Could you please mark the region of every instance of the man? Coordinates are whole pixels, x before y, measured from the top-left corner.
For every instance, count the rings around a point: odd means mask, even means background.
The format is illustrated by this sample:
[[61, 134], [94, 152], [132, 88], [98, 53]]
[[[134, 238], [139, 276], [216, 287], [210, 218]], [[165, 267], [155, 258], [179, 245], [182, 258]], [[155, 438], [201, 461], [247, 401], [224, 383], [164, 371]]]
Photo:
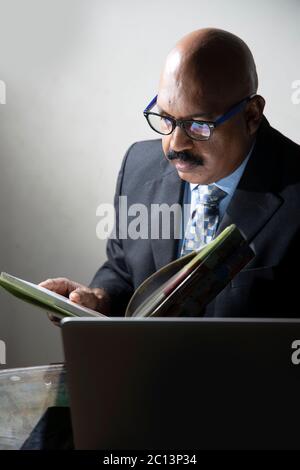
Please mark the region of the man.
[[299, 317], [297, 279], [292, 272], [292, 266], [298, 266], [300, 257], [299, 239], [300, 173], [299, 146], [271, 128], [263, 114], [265, 100], [257, 94], [258, 79], [253, 57], [247, 45], [238, 37], [219, 29], [203, 29], [191, 33], [180, 40], [168, 56], [161, 76], [157, 98], [146, 108], [145, 115], [151, 127], [161, 134], [162, 139], [137, 143], [129, 149], [124, 159], [119, 175], [116, 194], [116, 206], [120, 195], [128, 197], [128, 205], [138, 202], [150, 207], [150, 203], [169, 204], [191, 202], [191, 215], [182, 243], [175, 240], [110, 239], [107, 248], [108, 261], [99, 269], [89, 288], [63, 278], [46, 280], [42, 285], [66, 296], [78, 303], [111, 315], [122, 315], [130, 297], [139, 284], [153, 272], [176, 257], [198, 247], [191, 233], [191, 227], [202, 228], [202, 244], [209, 240], [207, 229], [203, 223], [206, 208], [200, 197], [209, 198], [214, 190], [218, 194], [210, 222], [215, 235], [231, 223], [237, 224], [254, 248], [256, 256], [210, 304], [198, 315], [213, 316]]

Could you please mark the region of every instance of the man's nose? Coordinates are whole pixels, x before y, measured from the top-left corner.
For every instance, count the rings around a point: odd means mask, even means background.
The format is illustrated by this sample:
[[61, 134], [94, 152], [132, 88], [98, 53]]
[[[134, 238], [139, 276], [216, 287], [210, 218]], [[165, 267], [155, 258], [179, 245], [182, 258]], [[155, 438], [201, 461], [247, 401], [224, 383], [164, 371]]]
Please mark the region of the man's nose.
[[174, 151], [178, 152], [190, 149], [192, 149], [193, 145], [193, 141], [192, 140], [185, 132], [183, 128], [178, 125], [177, 125], [172, 134], [171, 133], [170, 146]]

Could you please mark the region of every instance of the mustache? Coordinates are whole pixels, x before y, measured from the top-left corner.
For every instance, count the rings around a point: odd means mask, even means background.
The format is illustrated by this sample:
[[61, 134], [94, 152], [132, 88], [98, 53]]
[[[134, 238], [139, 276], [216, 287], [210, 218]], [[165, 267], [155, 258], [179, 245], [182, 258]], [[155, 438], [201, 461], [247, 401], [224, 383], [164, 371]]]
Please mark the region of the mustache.
[[204, 161], [202, 157], [201, 156], [197, 156], [197, 157], [191, 153], [187, 151], [175, 152], [177, 151], [172, 150], [168, 152], [166, 156], [169, 161], [180, 160], [178, 161], [187, 162], [196, 165], [200, 166], [204, 165]]

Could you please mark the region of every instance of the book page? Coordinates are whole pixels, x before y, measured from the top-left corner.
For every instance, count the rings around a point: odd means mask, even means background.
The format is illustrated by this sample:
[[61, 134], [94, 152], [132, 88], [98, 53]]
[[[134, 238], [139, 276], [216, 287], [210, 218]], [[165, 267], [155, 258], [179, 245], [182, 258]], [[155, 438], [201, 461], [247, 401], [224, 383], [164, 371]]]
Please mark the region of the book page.
[[10, 292], [19, 296], [20, 297], [23, 295], [31, 299], [35, 302], [41, 303], [46, 309], [48, 305], [53, 310], [57, 309], [57, 313], [61, 316], [71, 315], [72, 316], [94, 316], [98, 317], [101, 316], [105, 317], [105, 315], [80, 305], [61, 295], [30, 282], [24, 280], [3, 272], [0, 278], [0, 284], [5, 288], [9, 288]]

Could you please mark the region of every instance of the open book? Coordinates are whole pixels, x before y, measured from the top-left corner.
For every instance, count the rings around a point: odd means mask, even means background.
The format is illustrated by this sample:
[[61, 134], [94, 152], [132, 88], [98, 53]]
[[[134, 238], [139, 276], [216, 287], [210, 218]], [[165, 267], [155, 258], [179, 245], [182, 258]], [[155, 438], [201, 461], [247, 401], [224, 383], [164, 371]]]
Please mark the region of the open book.
[[[137, 288], [128, 305], [125, 316], [134, 317], [163, 316], [198, 316], [206, 304], [210, 302], [253, 257], [254, 253], [244, 237], [235, 225], [230, 225], [221, 234], [199, 251], [195, 251], [176, 260], [163, 267], [148, 278]], [[32, 303], [60, 317], [69, 316], [77, 316], [82, 317], [87, 316], [106, 317], [103, 314], [81, 306], [60, 295], [27, 281], [17, 278], [6, 273], [1, 273], [0, 280], [0, 285], [9, 292], [25, 301]]]

